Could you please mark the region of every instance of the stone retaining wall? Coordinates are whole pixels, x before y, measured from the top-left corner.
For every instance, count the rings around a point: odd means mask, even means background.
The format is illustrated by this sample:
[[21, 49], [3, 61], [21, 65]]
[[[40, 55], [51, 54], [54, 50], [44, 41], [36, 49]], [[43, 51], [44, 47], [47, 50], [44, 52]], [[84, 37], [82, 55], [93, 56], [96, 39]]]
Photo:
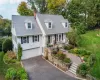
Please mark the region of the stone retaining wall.
[[53, 64], [64, 71], [67, 71], [69, 68], [71, 64], [72, 63], [65, 63], [60, 60], [59, 60], [51, 54], [51, 51], [47, 50], [45, 50], [45, 58], [48, 57], [48, 60]]

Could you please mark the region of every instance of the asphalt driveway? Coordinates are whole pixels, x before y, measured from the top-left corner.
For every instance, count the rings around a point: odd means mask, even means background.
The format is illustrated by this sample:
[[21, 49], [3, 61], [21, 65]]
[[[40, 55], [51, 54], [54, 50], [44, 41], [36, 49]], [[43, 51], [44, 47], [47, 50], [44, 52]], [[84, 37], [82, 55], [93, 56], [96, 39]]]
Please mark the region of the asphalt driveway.
[[22, 61], [23, 64], [29, 76], [29, 80], [77, 80], [67, 75], [56, 68], [47, 62], [40, 56], [37, 57], [25, 60]]

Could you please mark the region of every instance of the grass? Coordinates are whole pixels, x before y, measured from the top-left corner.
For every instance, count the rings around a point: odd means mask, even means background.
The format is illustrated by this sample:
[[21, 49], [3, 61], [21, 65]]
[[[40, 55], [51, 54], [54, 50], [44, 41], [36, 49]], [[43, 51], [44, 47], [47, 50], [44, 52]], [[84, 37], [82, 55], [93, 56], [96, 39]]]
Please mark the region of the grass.
[[4, 53], [0, 52], [0, 80], [5, 80], [5, 78], [4, 77], [8, 68], [13, 67], [17, 69], [21, 67], [21, 65], [19, 64], [12, 64], [8, 65], [10, 64], [5, 64], [3, 61], [3, 59]]
[[92, 51], [92, 53], [96, 54], [97, 62], [96, 60], [95, 66], [94, 64], [91, 70], [90, 69], [90, 74], [95, 77], [100, 79], [100, 36], [97, 36], [97, 34], [100, 34], [100, 30], [92, 30], [94, 31], [89, 31], [85, 34], [81, 35], [82, 37], [80, 48], [82, 48]]

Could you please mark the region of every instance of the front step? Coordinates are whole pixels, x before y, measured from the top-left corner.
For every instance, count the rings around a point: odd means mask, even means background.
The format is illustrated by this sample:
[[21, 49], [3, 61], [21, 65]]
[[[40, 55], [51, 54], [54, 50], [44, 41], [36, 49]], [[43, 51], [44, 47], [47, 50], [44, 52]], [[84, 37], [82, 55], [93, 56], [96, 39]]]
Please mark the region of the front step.
[[79, 64], [73, 63], [72, 64], [68, 71], [75, 75], [76, 75], [76, 72], [78, 65]]

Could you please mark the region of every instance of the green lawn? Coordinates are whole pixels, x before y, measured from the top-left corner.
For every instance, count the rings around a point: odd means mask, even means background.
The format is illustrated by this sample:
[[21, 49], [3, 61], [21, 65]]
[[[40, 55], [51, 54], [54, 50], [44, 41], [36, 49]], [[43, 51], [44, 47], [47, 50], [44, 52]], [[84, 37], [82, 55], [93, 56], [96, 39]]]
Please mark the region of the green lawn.
[[0, 80], [5, 80], [4, 77], [6, 72], [8, 68], [13, 67], [17, 69], [21, 67], [21, 65], [19, 64], [8, 65], [3, 62], [3, 59], [4, 53], [1, 53], [0, 51]]
[[93, 75], [95, 77], [99, 78], [100, 80], [100, 36], [97, 36], [97, 34], [100, 34], [100, 30], [92, 30], [94, 31], [89, 31], [85, 34], [82, 35], [82, 37], [81, 46], [79, 47], [84, 48], [91, 51], [95, 54], [96, 54], [97, 60], [95, 64], [91, 70], [90, 72], [92, 76]]

